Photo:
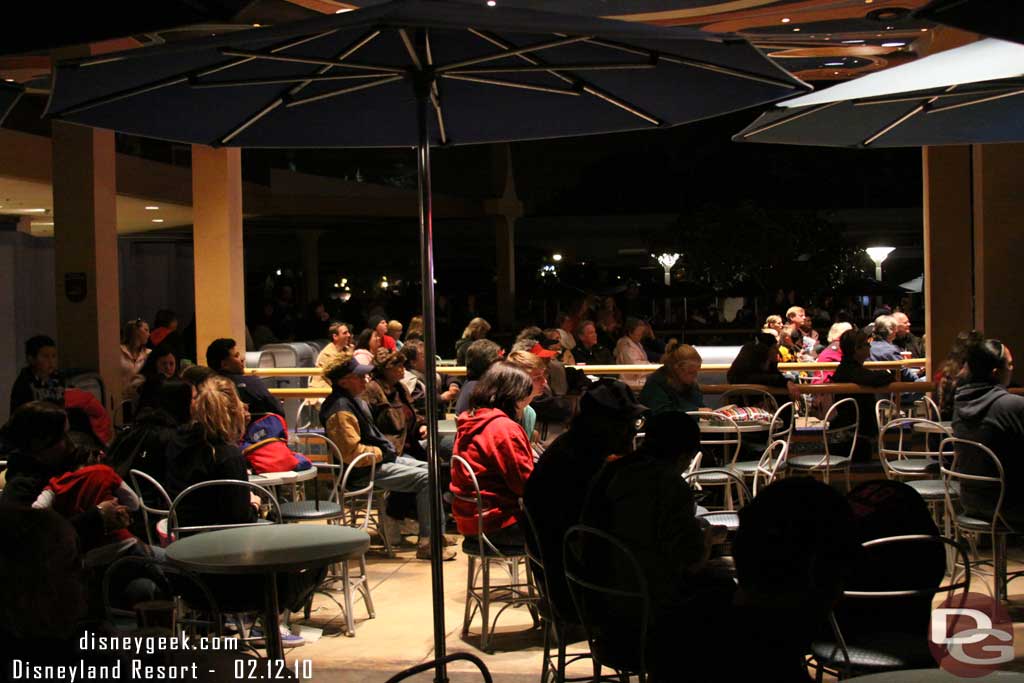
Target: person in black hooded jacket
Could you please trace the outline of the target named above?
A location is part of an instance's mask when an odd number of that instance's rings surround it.
[[[1024,529],[1024,463],[1021,459],[1024,448],[1024,396],[1010,394],[1006,389],[1013,372],[1013,358],[1009,347],[997,340],[989,339],[969,345],[966,355],[967,375],[955,391],[953,423],[953,436],[982,443],[993,451],[1004,469],[1005,485],[1002,513],[1006,521],[1019,531]],[[997,488],[987,483],[961,482],[961,501],[968,513],[990,517],[996,504]],[[963,449],[957,468],[965,473],[996,476],[997,471],[989,458],[971,449]]]
[[[168,447],[165,487],[172,500],[188,487],[199,482],[224,479],[243,481],[248,480],[246,460],[237,446],[246,426],[248,415],[232,383],[227,378],[212,376],[199,388],[193,411],[194,423],[180,432]],[[211,487],[189,495],[178,509],[178,524],[184,526],[245,523],[255,521],[256,511],[248,491],[241,487]]]

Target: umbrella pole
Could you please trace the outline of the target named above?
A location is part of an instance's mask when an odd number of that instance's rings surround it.
[[[428,119],[428,105],[432,78],[424,76],[413,81],[416,92],[418,137],[417,158],[421,255],[422,304],[423,310],[425,367],[425,408],[428,434],[427,441],[431,528],[431,572],[435,669],[435,683],[447,683],[448,679],[444,657],[446,653],[442,554],[444,550],[441,494],[439,489],[440,475],[440,464],[438,460],[438,397],[436,377],[436,347],[434,293],[434,273],[432,227],[432,200]]]

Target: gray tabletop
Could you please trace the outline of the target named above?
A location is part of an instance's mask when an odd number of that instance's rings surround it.
[[[268,472],[261,474],[253,474],[248,477],[249,481],[258,485],[271,487],[283,485],[294,484],[310,480],[316,477],[318,472],[315,466],[303,471]]]
[[[294,571],[318,567],[364,551],[369,547],[369,535],[361,530],[336,525],[278,524],[235,528],[197,534],[174,542],[166,550],[168,560],[171,564],[198,572],[220,574],[264,573],[282,571]]]
[[[922,670],[907,670],[887,672],[855,677],[846,680],[851,682],[855,681],[866,683],[942,683],[966,680],[941,669],[924,669]],[[1014,672],[997,670],[985,675],[984,680],[989,683],[993,681],[1020,683],[1024,683],[1024,674]]]
[[[770,426],[766,423],[745,422],[736,423],[735,429],[731,424],[720,422],[700,420],[699,425],[700,431],[703,433],[722,434],[739,432],[744,433],[768,431]]]

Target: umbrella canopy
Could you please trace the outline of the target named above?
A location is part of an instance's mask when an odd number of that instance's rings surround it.
[[[921,293],[924,288],[924,276],[923,274],[899,285],[900,287],[914,293]]]
[[[1024,5],[1018,0],[936,0],[917,12],[916,17],[988,36],[1024,43]]]
[[[1024,140],[1024,54],[1024,45],[993,39],[988,39],[943,52],[781,103],[735,136],[734,141],[849,147],[908,147],[913,146],[1011,142]]]
[[[22,86],[0,81],[0,123],[2,123],[6,117],[14,107],[24,92]]]
[[[419,183],[428,440],[431,488],[435,657],[445,654],[443,596],[436,395],[430,146],[548,138],[670,126],[773,101],[807,88],[744,41],[683,28],[669,28],[509,8],[494,8],[440,0],[400,0],[357,11],[186,42],[57,63],[48,114],[73,122],[150,137],[218,146],[261,147],[416,147]],[[445,680],[443,660],[438,663],[436,680]]]
[[[357,11],[278,26],[58,63],[48,113],[92,126],[182,142],[249,147],[337,147],[414,146],[419,143],[414,90],[428,75],[432,81],[429,137],[432,145],[537,139],[671,126],[769,102],[809,89],[741,39],[725,38],[685,28],[666,28],[624,22],[436,0],[401,0]]]

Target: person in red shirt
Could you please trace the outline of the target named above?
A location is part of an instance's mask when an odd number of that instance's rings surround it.
[[[139,510],[140,500],[134,492],[109,465],[97,463],[97,452],[81,449],[82,459],[76,469],[51,479],[32,505],[36,509],[52,509],[65,518],[71,518],[98,506],[105,501],[113,499],[131,511]],[[97,566],[108,563],[140,542],[128,529],[122,528],[107,532],[103,545],[84,549],[86,566]]]
[[[525,538],[519,519],[519,499],[534,465],[534,455],[528,438],[519,421],[532,395],[533,383],[528,373],[506,360],[491,366],[474,389],[470,402],[470,409],[459,416],[453,453],[468,462],[477,480],[483,501],[483,531],[495,545],[523,545]],[[452,511],[460,533],[466,536],[476,536],[479,530],[476,504],[462,498],[472,499],[474,493],[473,484],[464,467],[452,467],[451,490],[457,497],[453,504]]]

